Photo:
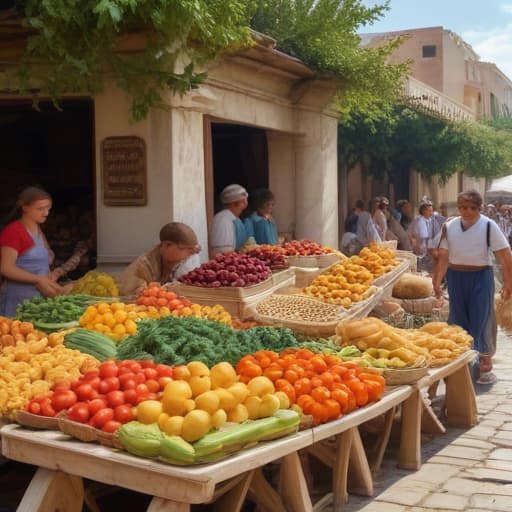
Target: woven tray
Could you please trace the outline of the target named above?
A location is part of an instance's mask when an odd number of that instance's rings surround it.
[[[384,370],[383,375],[387,385],[391,386],[409,384],[416,382],[421,378],[427,374],[429,369],[425,365],[425,367],[414,368],[392,369],[388,369]]]
[[[48,417],[27,412],[28,411],[20,410],[16,412],[16,422],[23,426],[36,429],[53,430],[59,430],[58,417]]]
[[[80,440],[84,442],[97,442],[103,445],[120,448],[121,446],[117,441],[115,434],[104,432],[89,425],[73,421],[66,418],[65,416],[58,417],[58,427],[63,433]]]
[[[238,300],[256,295],[271,289],[274,285],[273,276],[270,277],[259,283],[250,286],[242,287],[222,287],[212,288],[187,285],[179,282],[173,283],[172,290],[179,295],[183,296],[192,301],[200,303],[202,298],[206,299],[210,299],[214,296],[220,299]]]

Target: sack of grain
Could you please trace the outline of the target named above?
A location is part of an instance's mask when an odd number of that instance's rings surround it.
[[[393,297],[404,299],[418,299],[431,297],[433,290],[432,281],[430,277],[425,276],[408,272],[403,274],[393,287],[392,292]]]

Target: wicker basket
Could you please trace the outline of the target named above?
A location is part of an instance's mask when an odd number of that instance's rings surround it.
[[[98,430],[90,425],[84,424],[67,419],[65,416],[63,416],[58,418],[58,427],[63,433],[85,442],[98,442]]]
[[[16,422],[23,426],[36,429],[55,430],[59,430],[58,417],[48,417],[30,413],[23,410],[19,410],[16,414]]]
[[[413,252],[409,251],[401,250],[397,250],[395,254],[398,259],[408,260],[409,264],[409,271],[414,272],[418,271],[417,270],[417,257]]]
[[[417,381],[428,373],[428,367],[424,367],[414,368],[388,369],[384,370],[383,375],[387,385],[392,386],[400,385],[411,384]]]

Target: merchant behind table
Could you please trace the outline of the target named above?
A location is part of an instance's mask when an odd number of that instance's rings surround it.
[[[119,278],[119,285],[120,295],[137,295],[151,282],[158,282],[163,285],[176,279],[200,265],[198,254],[201,249],[196,235],[192,228],[181,222],[171,222],[162,227],[159,235],[160,243],[131,263],[122,273]]]
[[[221,253],[233,251],[237,251],[244,246],[250,236],[240,217],[242,213],[248,206],[248,194],[245,188],[237,184],[231,184],[223,189],[220,195],[220,200],[224,208],[214,216],[211,228],[210,240],[211,256]]]

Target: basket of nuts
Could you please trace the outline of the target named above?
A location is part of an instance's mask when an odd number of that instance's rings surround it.
[[[309,335],[333,335],[337,324],[346,314],[344,308],[299,294],[288,295],[282,294],[272,294],[251,307],[254,320],[261,324],[283,327],[287,327],[299,333]]]

